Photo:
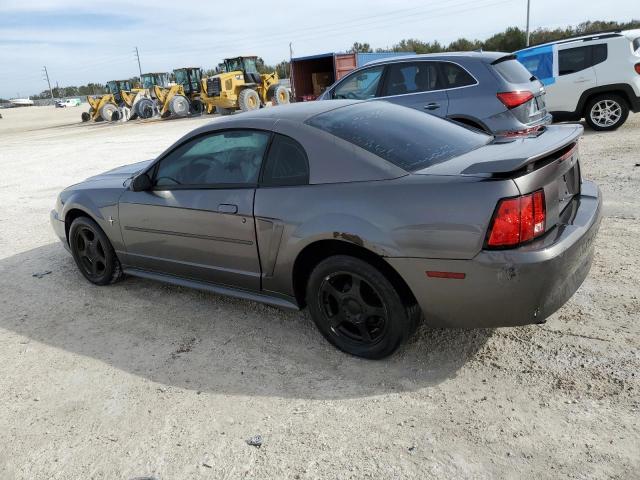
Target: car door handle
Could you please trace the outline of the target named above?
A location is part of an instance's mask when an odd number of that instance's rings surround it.
[[[218,212],[221,213],[232,214],[236,214],[238,211],[238,207],[237,205],[229,204],[219,204],[218,207]]]
[[[431,102],[424,106],[424,109],[429,110],[435,110],[439,108],[440,108],[440,104],[435,102]]]
[[[589,78],[582,77],[575,80],[574,79],[574,83],[581,83],[588,82],[589,80]]]

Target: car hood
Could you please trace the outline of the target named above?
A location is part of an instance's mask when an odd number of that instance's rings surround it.
[[[537,136],[517,137],[499,137],[487,145],[450,159],[444,162],[435,164],[413,173],[428,175],[449,175],[488,176],[504,174],[517,171],[536,161],[549,155],[578,140],[583,132],[583,127],[579,125],[559,125],[546,127],[544,131]]]
[[[126,182],[148,166],[154,160],[147,160],[118,167],[100,174],[88,178],[84,181],[70,187],[68,187],[74,189],[83,188],[122,188],[126,186]]]

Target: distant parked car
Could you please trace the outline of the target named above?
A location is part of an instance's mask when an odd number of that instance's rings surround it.
[[[443,327],[492,327],[541,323],[572,296],[589,272],[601,213],[601,197],[597,185],[581,178],[577,142],[583,131],[580,125],[551,126],[536,134],[514,138],[496,138],[417,111],[382,101],[344,101],[306,102],[223,117],[186,135],[154,160],[124,166],[93,177],[61,191],[51,215],[52,226],[87,280],[98,285],[109,285],[127,274],[296,309],[307,306],[320,332],[338,348],[361,357],[380,358],[392,353],[414,332],[423,313],[428,325]]]
[[[58,108],[73,107],[80,106],[81,102],[79,99],[66,99],[64,100],[60,100],[56,102],[55,106]]]
[[[493,134],[502,134],[526,131],[551,123],[552,116],[546,111],[544,86],[517,61],[514,55],[494,52],[464,52],[405,56],[379,60],[358,68],[325,91],[319,100],[342,99],[381,99],[462,123]]]
[[[594,34],[553,42],[518,51],[515,55],[525,67],[545,84],[547,107],[552,113],[555,120],[579,120],[584,117],[589,127],[600,131],[613,130],[624,124],[630,111],[640,113],[640,29],[624,31],[617,31]]]

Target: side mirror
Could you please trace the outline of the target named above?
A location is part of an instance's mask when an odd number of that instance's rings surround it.
[[[152,187],[152,183],[150,177],[146,173],[142,173],[134,178],[131,184],[131,190],[137,192],[150,190]]]

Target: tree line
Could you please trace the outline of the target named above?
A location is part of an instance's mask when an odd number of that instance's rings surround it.
[[[348,51],[358,53],[386,52],[390,51],[399,52],[413,52],[420,54],[461,51],[471,51],[476,50],[512,52],[526,47],[526,32],[518,27],[510,27],[505,30],[492,36],[485,40],[460,38],[446,45],[436,41],[424,41],[417,39],[404,39],[389,47],[373,49],[369,43],[355,42]],[[580,25],[554,29],[540,28],[532,31],[530,35],[530,44],[534,45],[597,32],[616,30],[626,30],[640,28],[640,20],[632,20],[628,22],[602,21],[589,21],[578,24]]]
[[[448,44],[443,44],[437,41],[425,41],[413,38],[403,39],[391,46],[374,48],[368,43],[355,42],[347,52],[363,53],[384,52],[413,52],[420,54],[459,51],[467,51],[478,50],[511,52],[524,48],[526,44],[526,32],[518,27],[510,27],[484,40],[460,38]],[[628,22],[602,21],[585,21],[579,25],[553,29],[539,28],[531,32],[531,44],[533,45],[596,32],[611,30],[624,30],[640,28],[640,20],[632,20]],[[53,89],[54,98],[59,98],[92,95],[98,95],[106,93],[106,85],[97,83],[90,83],[86,85],[63,87]],[[258,58],[257,66],[259,73],[269,73],[276,71],[280,78],[289,78],[290,72],[290,64],[288,60],[284,60],[275,65],[267,65],[262,58]],[[208,76],[220,73],[221,65],[203,71],[204,76]],[[33,100],[50,98],[49,90],[45,90],[39,94],[31,96]],[[130,79],[133,83],[140,81],[138,76]],[[170,74],[172,81],[174,74]]]

